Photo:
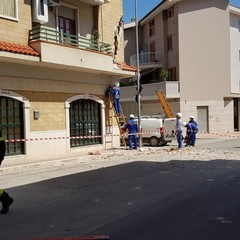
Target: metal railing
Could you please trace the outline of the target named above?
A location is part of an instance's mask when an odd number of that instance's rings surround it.
[[[41,26],[42,27],[35,28],[29,31],[29,42],[35,41],[36,40],[40,40],[62,44],[64,44],[77,47],[79,48],[91,50],[107,54],[112,54],[112,45],[92,39],[87,38],[82,36],[78,36],[64,33],[63,31],[58,31],[55,29],[53,29]]]
[[[148,52],[144,53],[139,53],[139,64],[142,65],[149,65],[158,64],[162,64],[163,61],[161,60],[163,59],[162,54],[161,52]],[[134,66],[136,66],[136,54],[130,57],[130,64]]]

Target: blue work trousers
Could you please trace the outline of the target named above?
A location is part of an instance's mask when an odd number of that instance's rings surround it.
[[[114,98],[114,106],[116,111],[116,115],[117,113],[119,116],[120,112],[120,103],[119,98]]]
[[[178,130],[177,135],[178,148],[182,148],[182,130]]]
[[[138,144],[137,133],[132,133],[132,135],[128,135],[129,148],[132,149],[133,149],[133,142],[134,144],[134,149],[137,149]]]

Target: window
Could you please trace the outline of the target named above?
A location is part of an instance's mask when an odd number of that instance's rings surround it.
[[[60,32],[62,29],[63,33],[67,34],[76,35],[75,22],[75,20],[70,19],[60,16],[59,17],[59,26]]]
[[[172,39],[172,35],[168,35],[167,40],[167,50],[172,50],[173,48]]]
[[[40,10],[39,15],[45,16],[43,15],[45,15],[44,12],[44,0],[40,0],[39,3],[40,7],[39,8],[39,12]]]
[[[174,7],[172,7],[168,9],[163,11],[163,20],[165,21],[169,18],[173,17],[174,15]]]
[[[163,19],[165,22],[168,18],[167,14],[167,10],[164,10],[163,13]]]
[[[151,20],[149,23],[149,36],[151,36],[155,34],[155,24],[154,20]]]
[[[70,141],[70,147],[76,147],[89,145],[100,144],[102,140],[101,139],[101,117],[100,104],[92,100],[84,99],[81,99],[71,102],[70,107],[70,137],[72,137]]]
[[[63,35],[63,42],[67,44],[71,44],[75,45],[77,44],[76,40],[77,39],[73,36],[76,35],[75,20],[74,20],[60,16],[59,17],[59,29],[60,31]]]
[[[174,16],[174,7],[172,7],[167,10],[167,14],[168,18],[170,18]]]
[[[17,20],[18,18],[18,0],[0,0],[0,17],[5,18],[11,19],[12,20]]]

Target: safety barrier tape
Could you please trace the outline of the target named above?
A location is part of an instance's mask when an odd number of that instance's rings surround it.
[[[105,137],[118,137],[122,136],[126,137],[130,135],[136,135],[134,134],[123,133],[121,134],[110,134],[100,135],[88,136],[84,136],[58,137],[53,137],[45,138],[47,137],[41,138],[37,138],[21,139],[5,140],[5,142],[21,142],[38,141],[53,140],[57,140],[76,139],[89,139]],[[204,134],[205,134],[209,136],[216,136],[225,137],[236,138],[240,137],[240,133],[238,136],[230,134],[223,134],[203,132],[199,132],[197,133]],[[160,134],[160,131],[150,131],[146,132],[138,133],[142,135],[147,134]],[[174,135],[174,130],[164,130],[165,134],[167,132],[171,132],[171,135]]]

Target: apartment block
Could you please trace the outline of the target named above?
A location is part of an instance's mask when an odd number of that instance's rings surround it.
[[[135,69],[123,63],[124,57],[124,47],[122,15],[122,0],[2,0],[0,8],[0,128],[7,143],[7,156],[20,155],[24,157],[41,156],[47,156],[75,151],[108,148],[119,146],[119,129],[114,119],[111,104],[105,95],[106,88],[123,78],[135,76]],[[110,137],[106,136],[112,133],[117,136]],[[119,10],[111,14],[115,8]]]
[[[240,65],[240,9],[230,5],[228,0],[164,0],[138,22],[139,44],[140,81],[143,88],[141,95],[141,115],[164,115],[164,111],[156,94],[156,90],[162,90],[165,95],[173,113],[182,112],[184,121],[188,121],[190,115],[194,115],[198,123],[201,132],[216,133],[223,133],[239,131],[240,125],[240,91],[239,87]],[[126,114],[131,113],[137,114],[137,103],[133,100],[136,93],[136,78],[127,78],[122,81],[122,106]],[[136,66],[135,22],[125,24],[124,30],[125,38],[125,61],[130,64]],[[163,70],[168,72],[168,78],[160,77]]]

